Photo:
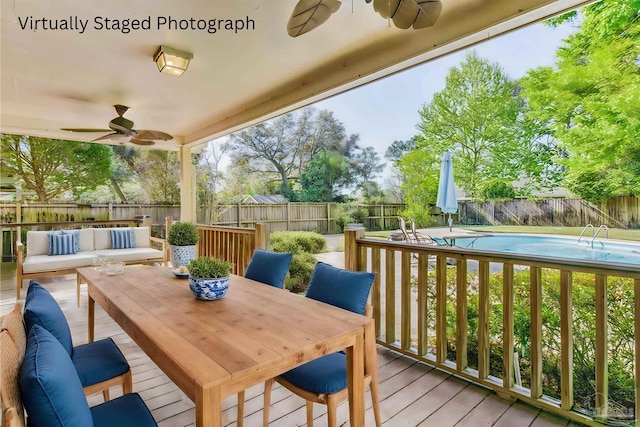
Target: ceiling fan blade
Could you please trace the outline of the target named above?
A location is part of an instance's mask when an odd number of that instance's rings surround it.
[[[120,133],[115,132],[110,134],[102,136],[93,140],[93,142],[97,141],[108,140],[119,142],[127,142],[129,138],[130,137],[121,133]]]
[[[61,128],[61,130],[66,131],[79,133],[98,132],[110,132],[113,130],[109,129],[105,129],[89,128]]]
[[[131,138],[130,142],[137,145],[146,146],[154,145],[155,143],[154,141],[141,139],[133,138]]]
[[[164,132],[153,130],[137,130],[134,139],[143,140],[161,140],[165,141],[173,139],[172,136]]]
[[[297,37],[314,29],[328,20],[330,16],[340,8],[341,4],[340,0],[299,0],[295,7],[287,24],[287,28],[288,34],[292,37]]]
[[[418,5],[420,9],[420,12],[416,20],[413,25],[413,29],[419,29],[428,27],[433,26],[439,17],[441,13],[442,7],[442,3],[438,0],[418,0]]]
[[[123,105],[117,104],[113,106],[114,107],[118,115],[121,117],[128,111],[129,107]]]

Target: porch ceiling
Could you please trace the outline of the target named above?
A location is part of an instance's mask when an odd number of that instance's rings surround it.
[[[127,0],[78,1],[74,0],[1,0],[1,105],[0,128],[2,132],[88,141],[102,134],[64,132],[59,128],[104,128],[116,115],[112,104],[123,104],[132,108],[124,116],[135,122],[135,128],[160,130],[174,135],[174,140],[156,144],[156,148],[177,149],[184,144],[193,146],[441,55],[587,2],[583,0],[442,0],[442,12],[434,27],[420,30],[401,30],[390,25],[362,0],[344,1],[341,8],[322,26],[297,38],[289,37],[285,27],[296,0],[227,0],[223,1]],[[178,19],[252,19],[256,30],[210,34],[206,31],[157,29],[158,17]],[[194,57],[187,71],[179,78],[159,73],[151,57],[161,44],[194,53]],[[27,17],[66,20],[77,18],[90,21],[83,35],[75,30],[34,30],[20,28]],[[116,30],[94,29],[96,17],[115,19],[142,19],[150,17],[151,28],[124,34]]]

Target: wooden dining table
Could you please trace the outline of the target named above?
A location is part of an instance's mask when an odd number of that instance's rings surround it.
[[[78,279],[88,285],[88,330],[90,342],[94,340],[95,302],[100,305],[175,384],[195,403],[196,427],[222,426],[222,399],[326,354],[345,349],[347,356],[350,426],[364,426],[364,333],[373,334],[373,319],[239,276],[231,275],[229,289],[223,298],[213,301],[196,300],[190,291],[187,280],[176,278],[169,268],[144,265],[125,266],[123,274],[109,276],[100,273],[91,267],[77,269]]]

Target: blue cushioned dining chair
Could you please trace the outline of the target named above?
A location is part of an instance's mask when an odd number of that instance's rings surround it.
[[[282,253],[269,251],[261,249],[256,249],[246,269],[244,277],[278,288],[282,289],[287,275],[292,258],[292,253]],[[237,423],[238,427],[243,427],[245,391],[238,392]]]
[[[307,418],[307,427],[313,426],[313,403],[327,404],[328,426],[336,427],[336,410],[338,403],[348,399],[346,354],[342,351],[323,356],[291,370],[265,383],[263,418],[263,426],[268,426],[269,410],[273,382],[276,381],[289,390],[306,400]],[[367,303],[369,294],[375,275],[371,273],[344,270],[319,262],[315,268],[305,296],[326,303],[360,314],[371,316],[372,308]],[[374,411],[375,425],[380,427],[379,394],[377,380],[377,362],[374,336],[365,336],[365,384],[370,386]]]
[[[120,350],[111,338],[101,340],[74,347],[69,326],[63,312],[51,294],[38,283],[32,280],[28,289],[25,302],[24,317],[27,335],[34,325],[39,325],[56,337],[71,359],[75,367],[86,396],[102,391],[105,402],[109,399],[109,388],[118,385],[122,385],[123,394],[132,393],[132,375],[129,365]]]
[[[283,253],[267,251],[262,249],[256,249],[246,269],[244,277],[263,283],[279,288],[283,288],[285,279],[292,259],[292,253]]]
[[[158,427],[148,409],[138,394],[127,394],[94,407],[90,408],[83,392],[83,388],[73,363],[66,350],[55,336],[37,324],[31,328],[28,338],[26,352],[20,371],[20,387],[22,399],[31,427],[82,427],[86,426],[103,427]]]

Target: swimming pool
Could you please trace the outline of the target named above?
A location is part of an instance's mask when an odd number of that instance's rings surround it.
[[[556,237],[532,235],[496,234],[490,237],[479,238],[475,240],[471,238],[460,238],[455,241],[456,246],[464,248],[511,253],[535,255],[551,257],[598,261],[616,263],[640,265],[640,244],[626,243],[597,238],[592,249],[589,237],[588,242],[583,239],[578,245],[578,239],[570,237]]]

